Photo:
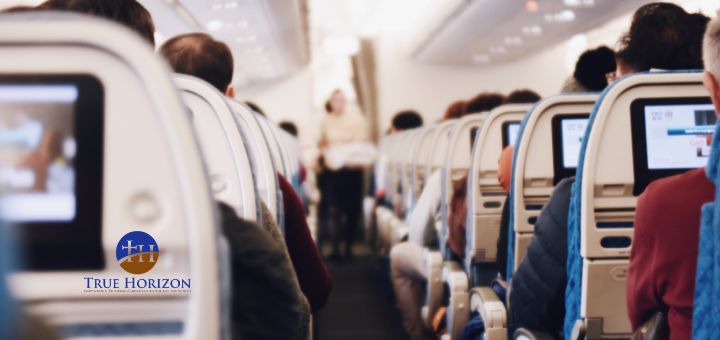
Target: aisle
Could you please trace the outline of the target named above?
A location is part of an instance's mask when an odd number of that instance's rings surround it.
[[[380,265],[377,260],[372,257],[369,247],[365,245],[355,245],[356,258],[355,262],[338,265],[331,263],[326,263],[334,282],[333,290],[327,305],[319,314],[319,340],[366,340],[370,339],[379,340],[400,340],[409,339],[403,328],[399,312],[395,309],[394,302],[387,301],[381,279]]]

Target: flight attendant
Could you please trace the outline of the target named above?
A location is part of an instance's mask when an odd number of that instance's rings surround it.
[[[342,154],[344,150],[357,145],[367,144],[368,140],[367,123],[365,118],[357,109],[347,105],[345,95],[337,89],[326,103],[325,108],[328,114],[323,120],[321,128],[321,143],[323,171],[322,195],[329,213],[329,219],[330,235],[332,240],[333,252],[329,259],[338,262],[342,262],[340,250],[341,235],[345,236],[345,259],[349,260],[353,258],[352,247],[362,209],[363,166],[337,160],[344,158]],[[343,225],[343,216],[346,222]]]

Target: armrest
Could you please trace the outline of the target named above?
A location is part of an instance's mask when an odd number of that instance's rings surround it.
[[[519,328],[514,332],[513,337],[514,340],[556,340],[548,333],[541,331],[532,330],[524,328]]]
[[[428,268],[428,272],[433,269],[441,269],[444,261],[442,254],[436,250],[432,250],[427,247],[423,249],[423,256],[424,262]]]
[[[442,267],[444,259],[439,251],[424,248],[423,253],[423,258],[426,268],[428,276],[428,282],[426,292],[426,305],[422,308],[421,313],[427,327],[431,327],[433,318],[437,309],[441,306],[443,298]]]
[[[442,273],[442,277],[443,281],[447,283],[450,289],[450,293],[459,292],[467,292],[469,287],[468,276],[462,268],[459,263],[452,261],[443,263]]]
[[[470,292],[470,305],[471,311],[477,311],[481,316],[485,324],[485,329],[505,328],[507,324],[507,312],[503,303],[494,291],[489,287],[475,287]]]

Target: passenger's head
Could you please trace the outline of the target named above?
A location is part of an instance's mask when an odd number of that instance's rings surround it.
[[[449,243],[454,252],[460,256],[464,256],[464,252],[466,239],[465,235],[467,214],[467,187],[468,175],[466,175],[453,184],[453,192],[449,208],[448,221],[447,221],[450,232],[449,239]]]
[[[421,116],[415,111],[411,110],[407,110],[398,113],[393,117],[391,126],[392,132],[398,132],[423,126],[423,120]]]
[[[690,14],[677,5],[669,3],[650,3],[641,7],[635,12],[630,29],[620,40],[620,47],[616,55],[618,60],[618,77],[637,72],[647,71],[651,69],[676,70],[687,69],[703,69],[702,52],[702,38],[709,18],[699,13]]]
[[[590,91],[602,91],[608,84],[606,74],[611,72],[616,71],[617,67],[615,57],[615,52],[606,46],[602,46],[595,49],[585,51],[578,59],[573,76],[582,86]]]
[[[530,104],[535,103],[542,98],[538,93],[529,89],[519,89],[514,91],[507,95],[502,103],[503,105],[508,104]]]
[[[444,120],[454,119],[462,117],[464,115],[465,105],[465,101],[457,101],[453,103],[446,109],[446,110],[444,114],[443,119]]]
[[[249,101],[247,101],[243,102],[255,112],[263,116],[263,117],[267,117],[266,116],[264,112],[258,105],[254,103]]]
[[[339,89],[334,91],[330,98],[328,100],[325,105],[325,110],[329,113],[337,114],[341,114],[345,111],[346,102],[344,94]]]
[[[226,44],[216,40],[204,33],[191,33],[173,37],[165,42],[158,51],[168,62],[174,72],[194,76],[204,80],[229,97],[234,97],[234,87],[230,86],[233,77],[234,65],[232,53]]]
[[[511,186],[512,168],[513,156],[514,148],[512,145],[508,145],[503,149],[500,157],[498,161],[498,180],[506,194],[509,194],[510,186]]]
[[[18,13],[36,11],[37,9],[36,7],[24,6],[15,6],[7,8],[0,10],[0,13]]]
[[[499,106],[504,102],[505,96],[499,93],[484,92],[479,94],[465,103],[464,114],[465,115],[473,113],[478,113],[490,111]]]
[[[298,136],[298,130],[295,124],[291,122],[287,121],[282,121],[284,122],[279,123],[279,127],[290,134],[296,137]]]
[[[720,18],[715,18],[709,23],[704,37],[703,48],[703,58],[705,67],[704,80],[704,84],[710,94],[711,99],[716,109],[716,116],[720,110]]]
[[[134,0],[49,0],[36,7],[40,9],[64,11],[80,13],[103,18],[122,24],[136,32],[154,47],[155,43],[154,35],[155,29],[151,15],[138,1]]]

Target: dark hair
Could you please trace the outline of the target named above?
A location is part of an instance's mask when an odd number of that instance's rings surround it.
[[[263,116],[263,117],[267,117],[266,116],[264,112],[258,105],[254,103],[249,101],[247,101],[243,102],[255,112]]]
[[[216,88],[221,92],[225,92],[232,81],[234,65],[232,53],[229,48],[225,43],[213,39],[210,35],[203,33],[192,33],[176,36],[168,40],[160,47],[159,52],[167,61],[175,72],[193,76],[205,80]]]
[[[138,33],[147,41],[155,45],[154,33],[155,29],[151,14],[136,0],[49,0],[36,7],[42,9],[66,11],[80,13],[108,19],[126,26]]]
[[[279,123],[279,127],[292,135],[296,137],[298,136],[298,130],[295,124],[291,122],[287,121],[282,121],[284,122]]]
[[[0,13],[16,13],[29,12],[37,10],[37,8],[36,7],[24,6],[14,6],[12,7],[6,8],[2,10],[0,10]]]
[[[505,96],[499,93],[484,92],[479,94],[470,100],[466,102],[463,115],[490,111],[499,106],[504,102]]]
[[[467,186],[468,176],[467,174],[453,184],[453,194],[452,194],[450,207],[454,211],[457,205],[461,203],[463,199],[466,199],[467,195]]]
[[[608,85],[607,81],[606,74],[615,71],[617,67],[615,59],[615,52],[606,46],[602,46],[595,49],[585,51],[578,59],[573,76],[581,85],[591,91],[601,91]]]
[[[443,120],[447,120],[452,119],[459,118],[463,116],[465,112],[465,101],[457,101],[448,106],[448,107],[445,112],[443,118]]]
[[[392,122],[392,126],[396,129],[401,130],[405,130],[420,127],[423,125],[423,120],[421,116],[416,111],[412,110],[407,110],[398,113],[393,117]]]
[[[326,101],[325,105],[325,109],[327,113],[331,113],[332,112],[332,108],[330,103],[332,99],[337,93],[341,93],[342,92],[338,89],[334,90],[328,100]]]
[[[677,5],[669,3],[650,3],[641,7],[635,12],[631,26],[628,32],[620,38],[620,47],[616,58],[636,72],[647,71],[653,68],[669,70],[688,69],[703,69],[702,52],[702,40],[709,18],[700,13],[690,14]]]
[[[542,98],[538,93],[529,89],[519,89],[512,92],[506,97],[502,103],[503,105],[508,104],[536,103],[538,101]]]

